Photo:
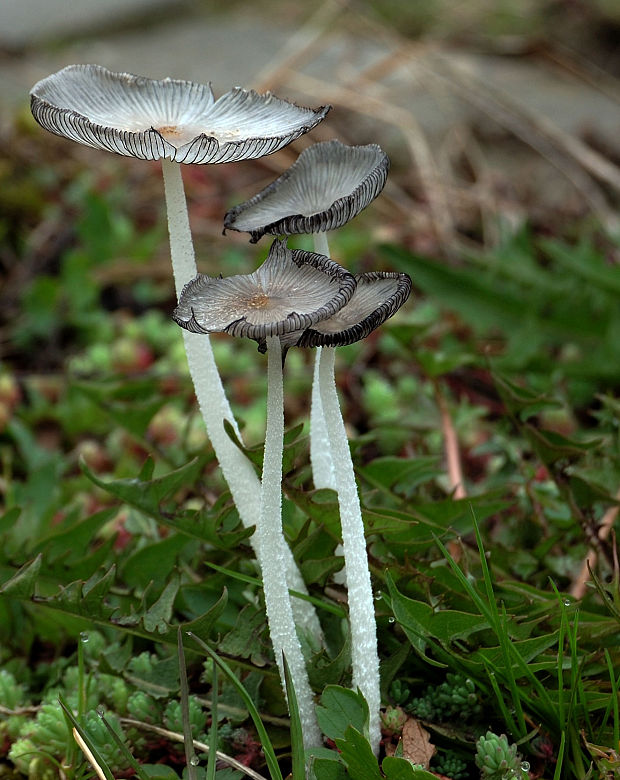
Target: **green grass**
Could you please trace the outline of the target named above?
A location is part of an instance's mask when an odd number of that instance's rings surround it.
[[[601,780],[619,769],[620,576],[614,538],[603,539],[593,581],[579,601],[569,592],[605,512],[615,505],[620,473],[620,414],[617,346],[620,335],[620,271],[607,259],[614,242],[584,228],[580,240],[542,238],[523,230],[498,246],[452,263],[387,244],[378,251],[377,266],[410,272],[417,288],[411,302],[372,338],[339,351],[338,372],[363,504],[376,600],[386,724],[385,739],[396,755],[370,758],[362,699],[350,690],[350,651],[338,578],[340,529],[334,495],[312,490],[306,438],[311,356],[291,351],[286,366],[288,433],[285,457],[284,527],[324,626],[325,648],[312,637],[303,638],[324,731],[333,740],[311,756],[315,780],[426,777],[439,765],[476,779],[476,746],[488,731],[507,737],[538,777],[556,780]],[[89,776],[90,770],[72,741],[67,717],[111,777],[133,769],[144,777],[179,777],[188,760],[182,746],[156,733],[160,727],[210,746],[210,756],[188,772],[224,780],[242,776],[213,762],[216,748],[275,778],[304,775],[298,723],[289,721],[268,639],[257,565],[197,417],[177,327],[168,320],[166,284],[135,280],[127,286],[125,311],[106,308],[103,281],[120,253],[147,268],[146,260],[161,245],[161,228],[140,226],[126,215],[122,194],[90,191],[85,183],[79,197],[82,209],[71,247],[57,257],[59,272],[31,278],[22,291],[22,316],[6,326],[14,351],[0,366],[0,478],[4,500],[0,524],[0,707],[1,762],[23,776],[51,778],[59,765],[70,780]],[[214,348],[235,408],[244,422],[251,457],[260,468],[265,364],[253,345],[217,339]],[[453,499],[445,470],[439,398],[445,400],[460,443],[468,498]],[[412,767],[399,741],[404,721],[421,720],[438,752],[427,771]],[[335,250],[354,268],[359,239],[350,227],[333,239]]]

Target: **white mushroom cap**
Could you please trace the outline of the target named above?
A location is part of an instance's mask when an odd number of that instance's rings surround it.
[[[31,90],[31,109],[35,120],[47,130],[91,147],[148,160],[165,158],[182,163],[219,163],[259,157],[275,152],[311,129],[324,118],[330,107],[322,107],[315,110],[298,106],[268,93],[263,94],[236,88],[215,100],[210,86],[174,79],[155,80],[126,73],[116,73],[96,65],[71,65],[39,81]]]
[[[291,167],[258,194],[228,211],[224,220],[224,227],[251,233],[253,244],[266,233],[277,235],[322,232],[342,226],[364,209],[382,190],[385,184],[389,167],[389,159],[378,145],[348,146],[336,140],[315,144],[305,149]]]
[[[310,252],[288,249],[283,241],[275,240],[264,263],[252,274],[218,278],[200,274],[185,286],[173,315],[174,320],[185,329],[198,333],[226,332],[234,336],[246,337],[261,341],[270,336],[278,336],[307,328],[336,313],[351,298],[356,285],[354,276],[325,256]]]
[[[369,272],[354,276],[358,285],[348,303],[329,318],[311,326],[301,334],[291,334],[282,342],[286,346],[314,347],[321,346],[341,346],[353,343],[364,338],[397,312],[409,297],[412,285],[411,279],[406,273],[386,272]]]

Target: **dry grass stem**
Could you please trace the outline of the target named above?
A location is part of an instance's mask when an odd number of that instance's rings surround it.
[[[590,570],[594,569],[598,558],[598,554],[596,549],[591,549],[588,553],[580,571],[573,582],[570,593],[575,599],[581,599],[585,595],[587,583],[590,579]],[[616,505],[609,508],[602,517],[597,537],[600,542],[604,542],[609,536],[620,510],[620,506]],[[616,500],[620,501],[620,489],[616,495]]]
[[[428,202],[432,222],[438,241],[446,253],[452,253],[455,243],[454,227],[450,214],[449,202],[444,187],[427,140],[420,126],[410,112],[380,97],[362,92],[358,92],[346,86],[330,84],[320,79],[293,71],[286,71],[286,83],[291,87],[317,99],[321,97],[331,103],[338,104],[349,110],[389,124],[400,130],[404,137],[420,179],[420,186]]]
[[[444,448],[449,482],[452,493],[454,499],[462,499],[467,497],[465,486],[457,434],[447,405],[438,382],[433,381],[436,401],[439,410],[444,441]]]
[[[273,88],[282,82],[283,74],[293,67],[298,67],[312,58],[319,51],[323,50],[330,32],[336,29],[336,21],[346,8],[348,0],[327,0],[294,34],[286,38],[285,43],[275,56],[256,76],[254,80],[254,87],[258,92]]]
[[[184,739],[183,735],[154,725],[130,718],[120,718],[121,724],[131,726],[160,735],[173,741],[183,743]],[[266,778],[243,764],[234,758],[220,751],[216,751],[217,758],[232,767],[242,772],[247,776],[256,780],[266,780]],[[201,752],[209,752],[210,747],[206,744],[194,739],[193,744],[195,749]]]
[[[97,775],[102,780],[107,780],[106,774],[95,758],[76,728],[72,729],[73,736],[76,742]]]
[[[545,117],[536,117],[524,107],[516,104],[504,93],[485,84],[475,77],[463,66],[444,56],[438,59],[439,67],[429,69],[429,73],[443,80],[450,88],[535,150],[566,177],[581,194],[602,223],[610,230],[615,230],[618,225],[618,219],[609,205],[603,191],[592,177],[600,179],[620,192],[620,169],[574,136],[562,130]]]

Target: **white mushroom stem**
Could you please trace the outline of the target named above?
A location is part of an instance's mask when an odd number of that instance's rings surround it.
[[[314,485],[316,489],[328,488],[336,491],[333,461],[329,445],[329,440],[325,423],[319,386],[319,366],[322,348],[317,346],[316,350],[311,399],[310,420],[310,456]],[[314,249],[316,253],[330,257],[326,232],[314,233]]]
[[[339,504],[345,565],[352,647],[353,686],[359,688],[368,703],[370,715],[370,740],[374,753],[378,754],[380,738],[380,688],[375,611],[360,503],[347,436],[340,408],[334,376],[335,351],[334,347],[324,347],[321,352],[319,370],[319,380],[322,405],[335,473]]]
[[[321,745],[321,738],[315,714],[312,690],[310,686],[300,643],[296,633],[285,574],[285,551],[286,545],[282,529],[282,468],[284,425],[282,358],[280,339],[276,337],[267,337],[268,372],[267,419],[259,519],[257,532],[263,578],[264,595],[271,639],[283,687],[286,694],[283,653],[286,657],[297,697],[305,748]]]
[[[182,330],[190,374],[194,385],[198,403],[210,440],[244,527],[255,525],[260,509],[260,483],[251,463],[230,438],[224,427],[224,421],[228,420],[239,438],[240,434],[225,393],[210,344],[209,336]],[[162,163],[171,255],[176,292],[179,297],[185,285],[197,275],[195,258],[180,164],[162,158]],[[320,624],[313,605],[305,600],[295,598],[292,603],[297,626],[318,638],[322,637]],[[289,588],[305,594],[309,593],[290,550],[287,545],[283,555]],[[257,542],[253,536],[250,541],[260,562]]]

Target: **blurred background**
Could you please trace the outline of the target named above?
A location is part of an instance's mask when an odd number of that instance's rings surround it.
[[[415,312],[400,315],[415,355],[440,353],[457,397],[482,380],[457,373],[463,363],[484,366],[489,354],[504,361],[503,367],[548,375],[565,365],[583,402],[597,392],[601,378],[617,387],[618,199],[620,188],[620,6],[613,0],[390,0],[322,0],[303,3],[218,1],[96,0],[3,0],[0,19],[0,357],[12,372],[49,376],[68,364],[85,374],[141,370],[179,340],[169,318],[173,303],[159,166],[95,151],[42,132],[29,115],[28,91],[36,81],[70,63],[89,62],[152,77],[170,76],[212,83],[216,97],[236,85],[267,90],[309,106],[331,103],[334,108],[320,126],[283,151],[257,161],[215,166],[186,166],[184,171],[200,270],[211,274],[253,271],[267,252],[267,238],[253,248],[242,234],[220,235],[226,209],[252,195],[290,165],[306,145],[336,136],[349,144],[379,142],[391,156],[392,169],[385,193],[351,224],[331,238],[334,256],[355,271],[395,268],[413,275],[416,297]],[[351,366],[379,360],[373,340],[343,352]],[[240,376],[232,377],[234,401],[242,406],[253,394]],[[253,347],[225,342],[223,373],[230,352],[249,356]],[[351,420],[360,422],[369,411],[360,399],[351,398]],[[293,377],[298,364],[304,387],[309,356],[291,357]],[[291,397],[292,414],[304,412],[306,400]],[[377,404],[389,392],[380,383]]]

